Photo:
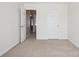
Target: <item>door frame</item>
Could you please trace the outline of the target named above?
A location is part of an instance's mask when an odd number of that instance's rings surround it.
[[[26,17],[26,10],[36,10],[36,36],[35,41],[37,38],[37,9],[33,8],[24,8],[24,6],[21,6],[20,10],[20,15],[19,28],[19,43],[23,43],[20,41],[22,41],[21,36],[21,20],[22,20],[21,16],[24,15]],[[22,7],[23,9],[23,11],[21,11]],[[24,19],[26,20],[26,18]],[[27,37],[26,38],[27,40]]]

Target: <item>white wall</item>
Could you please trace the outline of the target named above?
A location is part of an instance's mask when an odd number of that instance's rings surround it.
[[[52,39],[67,39],[67,11],[68,13],[67,7],[68,7],[66,3],[25,3],[24,6],[24,8],[28,10],[29,9],[36,9],[37,11],[36,21],[37,27],[37,31],[36,29],[37,33],[37,39],[49,39],[47,38]]]
[[[68,33],[68,38],[71,39],[69,40],[73,42],[71,43],[74,43],[78,48],[79,46],[79,3],[70,3],[69,6],[69,13],[68,17],[69,15],[68,26],[68,31],[69,35]]]
[[[62,38],[66,39],[67,37],[67,11],[66,7],[67,9],[67,4],[65,3],[25,3],[24,6],[25,9],[36,9],[37,11],[37,16],[36,20],[37,28],[37,39],[44,39],[53,38],[51,39],[55,38],[58,39]],[[16,45],[19,41],[19,24],[20,16],[19,12],[20,12],[21,3],[0,3],[0,55],[1,55],[7,51],[9,49]],[[56,19],[56,23],[54,24],[51,23],[47,21],[53,21],[51,22],[55,21]],[[54,31],[57,33],[55,34],[51,34],[55,32]],[[51,25],[51,28],[48,26]],[[56,30],[52,30],[54,29],[55,27]],[[54,28],[52,28],[53,26],[54,25],[54,27]],[[24,10],[23,14],[25,12]],[[53,12],[50,12],[51,11]],[[25,20],[25,17],[24,18]],[[57,27],[58,26],[60,27]]]
[[[0,6],[0,56],[3,54],[9,49],[16,45],[19,41],[19,24],[20,14],[19,13],[20,11],[19,6],[20,8],[20,3],[10,3],[12,2],[8,3],[2,3],[1,1]]]

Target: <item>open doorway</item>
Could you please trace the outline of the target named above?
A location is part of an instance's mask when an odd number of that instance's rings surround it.
[[[26,35],[27,39],[36,39],[36,10],[26,10]]]

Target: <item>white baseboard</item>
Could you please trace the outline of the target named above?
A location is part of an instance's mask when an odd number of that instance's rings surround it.
[[[78,48],[79,48],[79,44],[78,44],[72,40],[68,40],[71,42],[73,43],[71,44],[73,44]]]
[[[52,38],[54,39],[50,39],[51,40],[68,40],[66,39],[60,39]],[[48,39],[48,40],[49,40],[49,39]]]
[[[59,39],[54,38],[50,39],[35,39],[38,40],[69,40],[67,39]]]
[[[38,40],[49,40],[47,39],[35,39]]]
[[[0,52],[0,56],[4,55],[4,54],[14,47],[18,44],[20,43],[18,42],[17,42],[11,46],[1,53]]]

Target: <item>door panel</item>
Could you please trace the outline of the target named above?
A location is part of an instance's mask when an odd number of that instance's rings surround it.
[[[24,7],[21,7],[21,26],[20,24],[21,32],[21,44],[26,38],[26,10],[25,12]]]

